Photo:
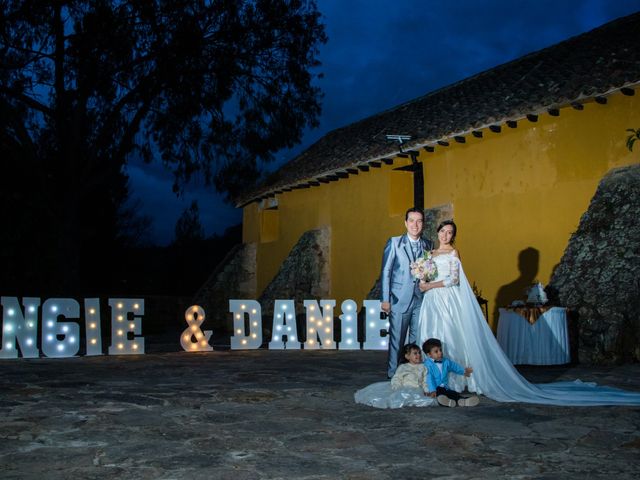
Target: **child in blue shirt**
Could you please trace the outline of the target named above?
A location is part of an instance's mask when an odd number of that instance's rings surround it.
[[[427,379],[428,395],[436,398],[440,405],[449,407],[462,406],[474,406],[480,402],[477,396],[464,397],[454,390],[449,389],[447,383],[449,373],[452,372],[469,377],[474,370],[470,367],[462,368],[459,364],[443,356],[441,340],[434,338],[430,338],[424,342],[422,349],[426,355],[424,363],[428,372]]]

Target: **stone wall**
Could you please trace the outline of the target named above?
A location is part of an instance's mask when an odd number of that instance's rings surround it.
[[[231,333],[233,329],[232,318],[229,312],[229,299],[255,299],[257,294],[256,261],[257,244],[252,243],[235,246],[220,263],[194,297],[193,302],[203,307],[206,313],[208,329],[214,328],[217,333]]]
[[[303,300],[327,298],[330,292],[331,283],[330,256],[331,235],[329,226],[320,229],[307,231],[302,235],[281,266],[279,271],[265,289],[258,300],[262,305],[263,325],[270,325],[270,320],[273,316],[273,307],[275,299],[294,299],[297,314],[304,314]]]
[[[438,247],[436,227],[444,220],[453,220],[453,204],[445,204],[424,210],[424,227],[422,237],[426,240],[430,240],[435,248]]]
[[[603,364],[640,360],[640,164],[611,170],[602,180],[587,211],[582,217],[578,229],[572,236],[560,263],[555,270],[547,290],[550,298],[575,311],[578,331],[578,357],[580,362]]]

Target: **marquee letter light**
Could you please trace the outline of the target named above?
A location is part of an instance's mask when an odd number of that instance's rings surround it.
[[[140,336],[142,332],[141,315],[144,315],[144,299],[109,299],[109,304],[112,310],[111,327],[111,344],[108,351],[109,355],[132,354],[144,354],[144,337]],[[133,332],[134,338],[129,339],[129,332]],[[133,313],[132,318],[128,318],[130,313]]]
[[[357,338],[357,305],[355,301],[350,299],[342,301],[341,308],[342,313],[339,317],[341,321],[341,341],[339,346],[340,350],[353,350],[360,349],[360,345]]]
[[[84,300],[85,321],[86,339],[86,355],[88,356],[103,355],[101,333],[100,309],[99,298],[88,298]]]
[[[233,317],[233,334],[230,339],[231,343],[231,349],[256,349],[260,347],[262,343],[262,316],[260,303],[255,300],[241,300],[233,299],[229,301],[229,310]],[[248,315],[248,336],[246,333],[247,330],[245,322]]]
[[[305,350],[318,349],[318,348],[327,349],[333,349],[337,348],[337,344],[334,339],[333,311],[336,304],[336,300],[320,300],[320,306],[316,300],[304,300],[304,304],[306,315],[307,340],[304,344]]]
[[[269,343],[269,349],[298,349],[302,346],[298,340],[294,300],[275,300],[274,305],[274,313],[272,331],[272,339]]]
[[[213,331],[202,331],[200,327],[205,319],[205,312],[203,308],[194,304],[185,311],[185,319],[188,325],[181,335],[180,342],[183,349],[190,352],[203,351],[213,351],[213,347],[208,343]]]
[[[70,319],[79,319],[80,309],[79,303],[75,299],[63,298],[52,298],[46,300],[42,307],[42,351],[48,357],[53,357],[58,358],[75,356],[79,349],[79,336],[80,328],[78,323],[58,321],[58,317],[64,317]],[[64,337],[61,339],[57,338],[60,336]]]
[[[363,347],[366,350],[387,350],[387,340],[381,337],[380,332],[382,330],[388,330],[389,326],[389,321],[380,319],[381,309],[381,302],[378,300],[366,300],[362,303],[366,311],[365,328],[365,341]]]
[[[2,343],[0,346],[0,358],[18,358],[18,348],[16,348],[16,340],[23,358],[35,358],[39,357],[39,352],[37,346],[38,308],[40,304],[40,298],[23,297],[24,314],[18,302],[18,298],[14,297],[2,297],[0,298],[3,309]]]

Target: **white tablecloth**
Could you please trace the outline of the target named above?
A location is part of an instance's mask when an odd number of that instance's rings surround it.
[[[570,353],[566,312],[565,308],[553,307],[539,317],[535,324],[530,324],[525,318],[511,310],[501,308],[499,318],[497,334],[497,340],[513,364],[544,365],[565,364],[570,362]]]

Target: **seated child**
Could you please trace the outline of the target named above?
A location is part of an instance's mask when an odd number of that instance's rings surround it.
[[[476,406],[479,402],[478,396],[464,397],[454,390],[449,389],[447,383],[449,371],[469,377],[473,371],[471,367],[463,368],[455,362],[447,358],[443,358],[442,345],[441,340],[434,338],[430,338],[423,343],[423,350],[427,356],[424,362],[428,372],[427,380],[428,384],[428,395],[432,397],[436,397],[439,404],[443,406],[451,407],[460,406]]]
[[[405,362],[400,364],[391,380],[391,386],[394,391],[404,387],[415,388],[422,390],[425,394],[427,393],[426,380],[427,370],[423,363],[420,349],[415,343],[411,343],[404,346],[402,351]]]
[[[425,407],[438,405],[436,399],[427,395],[426,379],[427,371],[422,361],[420,349],[416,344],[408,344],[403,347],[403,362],[398,368],[390,381],[378,382],[372,384],[357,391],[354,396],[355,402],[378,408]]]

